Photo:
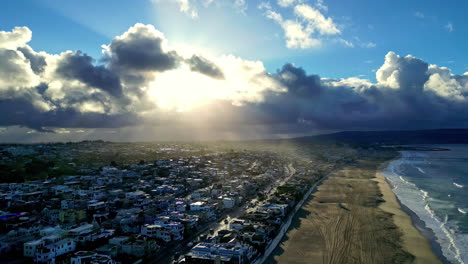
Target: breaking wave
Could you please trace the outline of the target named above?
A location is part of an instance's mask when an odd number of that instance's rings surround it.
[[[433,230],[436,240],[441,246],[442,254],[452,263],[456,263],[463,264],[468,263],[468,236],[463,234],[456,233],[456,225],[448,220],[447,214],[443,219],[439,218],[431,207],[428,201],[434,201],[427,191],[420,189],[413,183],[408,181],[402,174],[401,165],[414,162],[407,159],[408,153],[403,150],[401,158],[391,162],[383,172],[383,174],[391,184],[393,191],[400,201],[403,204],[415,213],[425,224],[427,228]],[[465,210],[458,208],[458,212],[466,214]]]
[[[416,167],[418,171],[424,174],[426,174],[426,173],[422,168],[418,167]]]

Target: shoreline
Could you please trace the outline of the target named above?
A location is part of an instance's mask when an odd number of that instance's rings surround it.
[[[435,234],[432,229],[428,228],[422,220],[410,209],[406,206],[400,202],[400,200],[396,197],[398,202],[400,205],[402,210],[410,216],[413,224],[420,233],[428,239],[434,254],[436,255],[443,264],[450,264],[450,263],[443,254],[442,250],[441,245],[437,242]]]
[[[280,243],[267,260],[268,263],[300,264],[305,263],[347,263],[351,258],[357,263],[369,264],[378,263],[441,263],[437,257],[432,251],[428,240],[413,226],[410,217],[400,207],[394,195],[393,206],[389,206],[392,192],[384,177],[380,177],[381,184],[376,179],[380,166],[395,157],[388,152],[382,155],[359,160],[333,173],[319,186],[313,196],[306,202],[295,217],[290,227]],[[414,246],[423,245],[422,249],[418,248],[415,253],[414,247],[408,247],[406,235],[408,228],[412,228],[416,238]],[[394,220],[396,214],[406,217],[407,225],[397,225]],[[392,208],[392,213],[381,208],[382,204]],[[380,184],[386,186],[388,192],[382,193]],[[387,202],[383,202],[383,196]]]
[[[415,257],[413,263],[419,264],[432,263],[449,263],[443,255],[440,244],[437,243],[434,232],[425,226],[424,222],[413,212],[403,204],[400,201],[394,192],[393,192],[391,184],[384,175],[383,171],[387,168],[389,164],[395,160],[400,159],[401,155],[398,156],[398,157],[385,162],[380,165],[376,172],[376,177],[374,180],[378,183],[383,199],[386,201],[379,205],[379,208],[387,212],[392,214],[392,220],[401,232],[401,241],[403,249],[411,254]]]

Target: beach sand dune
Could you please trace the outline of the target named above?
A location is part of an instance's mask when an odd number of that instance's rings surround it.
[[[395,263],[439,263],[437,258],[431,251],[428,241],[418,233],[410,233],[411,243],[419,243],[423,245],[416,248],[423,253],[414,254],[414,245],[406,245],[403,240],[402,229],[406,232],[412,227],[410,217],[409,222],[397,220],[401,227],[396,225],[393,218],[395,212],[401,218],[399,206],[393,199],[383,210],[380,205],[385,201],[379,185],[386,184],[384,180],[379,182],[375,180],[377,170],[384,160],[392,156],[363,160],[339,170],[330,175],[318,188],[313,197],[306,202],[294,219],[289,230],[278,247],[268,259],[267,263]],[[386,189],[385,196],[393,195],[390,189]],[[424,257],[424,262],[416,259],[415,255]]]

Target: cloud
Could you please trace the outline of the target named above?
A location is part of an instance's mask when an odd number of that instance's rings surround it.
[[[360,43],[360,46],[364,48],[374,48],[378,45],[376,43],[370,42],[362,42],[364,43]]]
[[[301,0],[278,0],[278,5],[282,6],[283,7],[288,7],[296,3],[297,2],[301,2]]]
[[[356,46],[351,42],[341,38],[340,38],[337,40],[345,46],[350,48],[354,48]]]
[[[214,78],[219,79],[223,79],[224,75],[222,71],[218,66],[206,59],[200,56],[194,55],[186,62],[189,64],[191,70],[194,71],[199,72]]]
[[[150,1],[156,4],[160,4],[164,2],[169,3],[174,3],[178,5],[179,9],[180,12],[185,14],[192,18],[193,19],[197,19],[198,17],[198,11],[194,5],[193,0],[152,0]],[[213,1],[211,0],[212,1],[207,1],[206,4],[208,5]]]
[[[234,7],[238,10],[244,14],[247,9],[248,8],[246,0],[234,0]]]
[[[328,7],[325,5],[323,0],[317,0],[315,6],[319,9],[325,11],[325,12],[328,11]]]
[[[32,32],[29,28],[25,27],[16,27],[11,31],[13,32],[0,31],[0,48],[10,49],[14,49],[18,47],[20,47],[24,45],[30,41],[32,37]]]
[[[357,77],[337,79],[329,79],[308,73],[300,67],[287,63],[274,73],[267,72],[262,62],[243,59],[232,55],[189,54],[172,48],[162,33],[149,25],[137,24],[103,47],[103,59],[95,59],[79,51],[68,51],[57,54],[49,54],[35,51],[27,44],[32,32],[24,28],[2,33],[0,53],[0,112],[0,127],[23,126],[37,131],[69,134],[65,131],[108,128],[119,129],[146,126],[163,127],[169,131],[171,126],[180,130],[196,127],[206,130],[234,133],[261,127],[262,133],[285,134],[307,133],[313,130],[432,128],[461,126],[468,127],[468,74],[458,75],[451,72],[448,68],[431,65],[422,59],[409,55],[401,56],[393,52],[388,52],[382,65],[376,72],[376,82]],[[323,26],[314,26],[316,32],[335,32],[331,24],[320,18],[317,23],[325,21]],[[278,16],[273,10],[266,9],[272,17]],[[284,22],[283,17],[274,18]]]
[[[164,4],[176,4],[178,7],[180,12],[186,15],[192,19],[199,19],[199,10],[203,8],[207,8],[211,6],[219,7],[223,5],[229,6],[229,7],[234,9],[243,14],[247,11],[248,5],[246,0],[231,0],[227,1],[211,0],[152,0],[150,1],[158,5],[162,8],[164,8]],[[216,3],[216,6],[211,4]]]
[[[305,4],[295,5],[294,11],[298,17],[304,19],[307,24],[307,27],[309,27],[323,35],[335,35],[340,33],[337,27],[331,18],[327,18],[319,11],[310,6]]]
[[[284,19],[282,15],[274,10],[268,3],[263,3],[259,5],[260,10],[265,10],[264,16],[274,21],[283,29],[286,40],[286,47],[292,49],[307,49],[316,47],[321,44],[321,37],[329,35],[337,35],[341,33],[337,26],[330,17],[326,17],[318,10],[306,4],[298,4],[294,6],[293,11],[295,19]],[[279,6],[288,7],[297,1],[279,1]],[[338,39],[338,41],[349,47],[354,45],[352,43],[343,39]]]
[[[322,80],[321,92],[319,96],[320,100],[316,101],[315,110],[307,116],[299,117],[323,127],[341,129],[359,128],[372,129],[442,127],[459,124],[461,114],[468,106],[466,99],[468,79],[465,75],[453,75],[447,68],[443,68],[433,65],[429,66],[425,61],[410,55],[402,57],[390,51],[385,58],[385,62],[376,73],[377,83],[372,83],[366,80],[355,78],[336,80]],[[325,109],[322,113],[319,109]],[[326,99],[334,98],[330,101]]]
[[[276,91],[281,89],[278,83],[265,69],[261,62],[245,60],[231,55],[212,57],[201,54],[189,54],[171,49],[163,34],[150,25],[136,24],[121,35],[116,37],[107,45],[103,45],[103,58],[97,60],[80,51],[68,51],[57,54],[48,54],[44,52],[37,52],[27,45],[31,32],[26,28],[16,29],[11,32],[3,32],[0,53],[0,109],[7,114],[0,118],[0,125],[10,126],[19,125],[46,132],[46,127],[57,127],[64,128],[73,127],[92,128],[129,126],[142,123],[155,124],[170,122],[180,109],[185,111],[212,101],[223,100],[236,105],[263,100],[263,92],[267,90]]]
[[[97,66],[93,65],[93,58],[79,51],[76,52],[67,52],[62,55],[57,67],[57,73],[62,77],[69,80],[77,80],[89,86],[98,88],[114,96],[122,96],[122,88],[119,77],[113,72],[103,66]]]
[[[162,71],[172,69],[176,67],[179,61],[179,58],[176,52],[167,50],[167,41],[162,33],[158,31],[151,25],[136,24],[123,34],[114,38],[109,46],[104,46],[105,50],[104,52],[110,65],[108,66],[112,69],[115,69],[123,71],[129,70],[130,71]]]
[[[302,25],[300,22],[291,20],[284,20],[280,14],[271,10],[267,10],[266,17],[273,20],[279,24],[282,28],[284,32],[286,40],[286,47],[292,49],[298,48],[301,49],[306,49],[318,46],[320,45],[320,40],[312,37],[313,32],[311,28],[308,28]]]
[[[454,31],[454,27],[452,23],[450,22],[445,25],[445,29],[449,32],[453,32]]]
[[[376,74],[377,82],[374,83],[368,80],[354,77],[342,79],[325,79],[313,74],[308,74],[302,69],[291,64],[286,64],[275,74],[275,78],[286,88],[286,92],[268,92],[264,101],[246,105],[236,111],[247,117],[243,122],[258,122],[264,124],[269,124],[271,131],[294,134],[314,130],[377,129],[412,129],[468,126],[468,118],[465,113],[468,109],[468,75],[453,75],[448,68],[431,65],[420,59],[410,55],[400,56],[393,52],[389,52],[385,57],[385,61]]]
[[[418,11],[414,13],[414,16],[418,18],[425,18],[425,16],[422,12]]]

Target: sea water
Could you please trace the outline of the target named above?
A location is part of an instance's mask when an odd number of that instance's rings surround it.
[[[383,173],[390,183],[394,192],[402,204],[412,211],[425,223],[425,227],[432,230],[436,241],[440,246],[444,257],[451,263],[468,263],[468,145],[434,145],[434,147],[451,149],[447,151],[401,151],[401,158],[391,161]]]

